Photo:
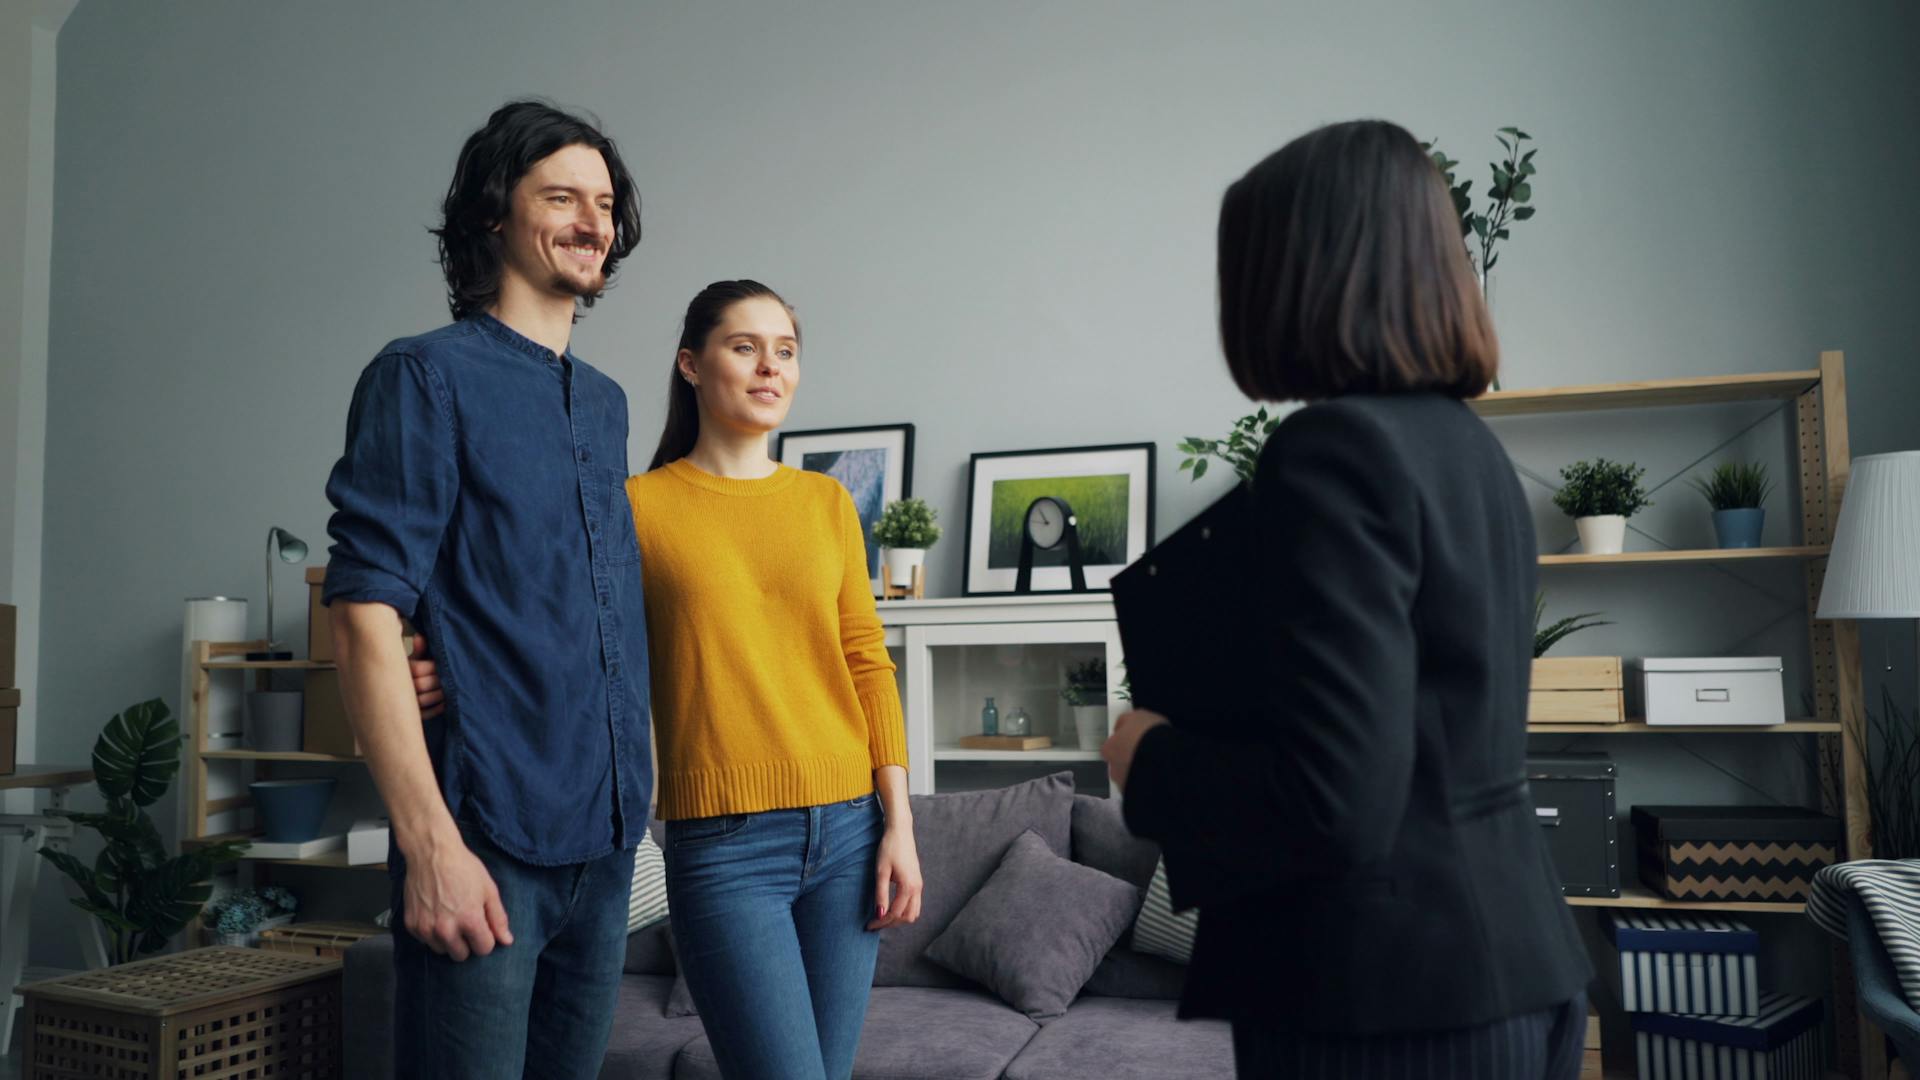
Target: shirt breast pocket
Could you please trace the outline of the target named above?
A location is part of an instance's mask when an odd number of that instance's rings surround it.
[[[604,469],[603,473],[608,494],[603,525],[608,565],[621,566],[638,562],[640,556],[633,516],[625,485],[626,475],[622,470]]]

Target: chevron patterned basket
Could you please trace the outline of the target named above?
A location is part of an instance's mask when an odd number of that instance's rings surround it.
[[[1815,872],[1843,858],[1843,825],[1837,818],[1800,808],[1769,806],[1638,806],[1632,810],[1640,878],[1651,889],[1668,899],[1780,902],[1805,902]]]

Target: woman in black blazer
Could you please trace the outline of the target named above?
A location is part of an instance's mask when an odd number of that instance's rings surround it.
[[[1242,582],[1251,607],[1240,632],[1255,661],[1241,671],[1247,703],[1227,716],[1135,711],[1121,718],[1105,752],[1131,831],[1162,844],[1175,908],[1202,912],[1180,1015],[1232,1020],[1240,1076],[1555,1079],[1578,1074],[1590,968],[1537,826],[1523,774],[1537,552],[1528,508],[1503,447],[1463,401],[1483,393],[1497,370],[1497,344],[1442,177],[1406,130],[1368,120],[1322,128],[1287,144],[1227,189],[1220,214],[1218,263],[1221,333],[1229,369],[1251,399],[1305,402],[1266,441],[1250,491],[1255,556]],[[1218,612],[1194,613],[1195,625],[1218,626]]]

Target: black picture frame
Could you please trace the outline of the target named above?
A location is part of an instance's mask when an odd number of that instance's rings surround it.
[[[810,452],[885,449],[890,452],[887,466],[883,472],[878,506],[861,506],[861,493],[849,490],[860,512],[869,555],[870,583],[875,595],[879,595],[881,568],[876,567],[877,551],[872,538],[873,527],[886,503],[912,496],[915,427],[911,422],[778,432],[773,457],[790,467],[803,468],[804,455]],[[893,454],[896,450],[898,459],[896,471]]]
[[[1119,562],[1104,562],[1086,567],[1089,592],[1106,593],[1112,575],[1141,556],[1154,544],[1156,504],[1156,445],[1149,442],[974,453],[969,460],[967,516],[964,533],[964,597],[1013,596],[1014,569],[992,569],[987,545],[991,523],[980,518],[981,513],[991,514],[991,494],[982,501],[982,485],[1010,479],[1030,479],[1045,475],[1044,465],[1063,458],[1112,455],[1110,466],[1128,475],[1142,496],[1136,507],[1129,486],[1129,519],[1124,556]],[[1036,568],[1033,594],[1071,594],[1066,567]],[[1010,471],[1029,475],[1001,476],[1008,464],[1015,467]]]

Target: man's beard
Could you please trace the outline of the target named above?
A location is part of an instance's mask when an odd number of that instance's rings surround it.
[[[604,272],[596,271],[590,282],[584,282],[565,274],[556,273],[551,282],[551,288],[557,293],[571,295],[590,304],[600,298],[607,285],[607,277]]]

